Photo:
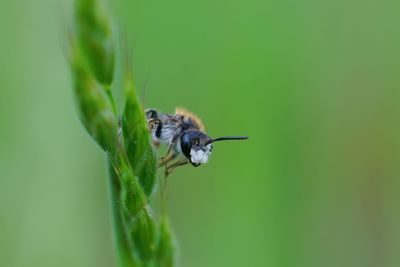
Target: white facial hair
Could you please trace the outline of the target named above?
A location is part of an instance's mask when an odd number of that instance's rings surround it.
[[[211,144],[210,144],[205,147],[205,151],[201,149],[197,150],[197,151],[192,148],[190,152],[191,158],[191,162],[198,164],[204,164],[208,162],[208,159],[211,153]]]

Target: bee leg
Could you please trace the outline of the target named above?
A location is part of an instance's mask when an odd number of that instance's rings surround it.
[[[180,166],[181,166],[185,165],[190,162],[186,159],[182,160],[176,162],[171,165],[166,167],[165,170],[165,177],[167,177],[171,174],[174,169]]]
[[[169,145],[166,155],[159,158],[160,160],[160,162],[164,162],[164,161],[168,160],[168,159],[171,155],[170,156],[174,143],[175,145],[175,142],[171,142]],[[174,152],[172,155],[175,154]]]
[[[160,146],[160,142],[157,140],[153,140],[152,143],[154,146],[154,147],[159,148]]]
[[[167,154],[167,156],[163,157],[160,158],[160,161],[158,167],[161,167],[165,165],[170,161],[176,158],[177,154],[174,152],[172,153],[168,154],[170,155]]]
[[[177,156],[177,152],[176,154],[175,149],[173,152],[172,150],[173,148],[177,141],[180,135],[180,133],[176,134],[175,135],[172,139],[172,140],[169,145],[168,148],[167,152],[165,156],[159,158],[160,160],[160,166],[164,165],[167,162],[173,159]],[[171,154],[171,150],[172,152],[172,156]]]

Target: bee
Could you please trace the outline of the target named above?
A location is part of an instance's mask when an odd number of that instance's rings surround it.
[[[160,144],[164,144],[168,146],[166,155],[160,158],[159,167],[165,166],[165,176],[169,176],[175,168],[191,163],[195,167],[207,163],[212,151],[214,142],[226,140],[238,140],[249,139],[245,136],[226,136],[213,139],[205,133],[205,128],[201,120],[194,114],[183,108],[176,108],[174,115],[162,113],[155,109],[150,108],[145,110],[147,125],[153,145],[158,148]],[[176,160],[173,164],[168,164]]]

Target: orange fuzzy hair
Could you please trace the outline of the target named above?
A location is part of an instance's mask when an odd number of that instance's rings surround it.
[[[200,131],[205,132],[205,128],[203,124],[203,123],[199,117],[192,113],[181,107],[177,107],[175,110],[175,114],[180,115],[184,117],[190,118],[196,126]]]

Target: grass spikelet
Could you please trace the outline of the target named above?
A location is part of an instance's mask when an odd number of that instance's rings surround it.
[[[125,103],[122,114],[118,114],[111,89],[113,85],[115,51],[111,23],[99,1],[93,0],[75,0],[74,28],[70,37],[70,49],[69,62],[74,83],[74,92],[79,114],[83,125],[91,137],[96,141],[106,154],[109,177],[110,193],[110,200],[113,222],[113,238],[119,267],[173,266],[172,259],[174,254],[171,235],[168,225],[156,222],[151,207],[150,198],[155,186],[156,176],[156,157],[151,145],[144,115],[143,108],[139,105],[134,88],[134,82],[128,56],[124,57],[126,62],[123,73],[119,74],[125,80],[123,88],[114,88],[125,91]],[[167,214],[162,214],[161,221],[165,220]]]
[[[110,85],[113,79],[115,55],[115,47],[113,39],[110,20],[106,13],[105,9],[101,2],[97,0],[81,0],[79,1],[75,1],[75,25],[77,32],[79,42],[87,57],[90,66],[97,80],[104,85]]]
[[[113,109],[113,106],[102,85],[97,82],[89,72],[79,55],[79,51],[74,51],[74,55],[71,55],[70,63],[72,75],[74,79],[74,93],[82,123],[91,137],[107,152],[111,152],[115,150],[115,146],[117,139],[117,125]]]

